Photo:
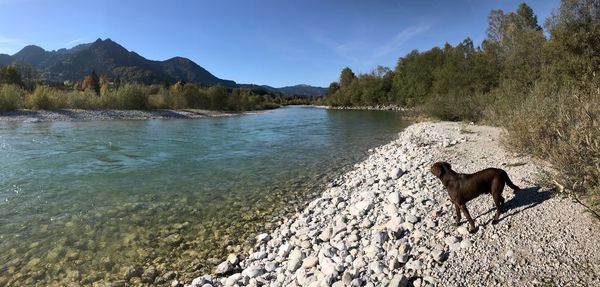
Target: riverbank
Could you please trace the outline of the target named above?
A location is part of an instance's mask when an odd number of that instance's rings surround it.
[[[157,119],[189,119],[207,117],[213,117],[230,116],[242,114],[237,112],[227,112],[207,110],[195,109],[169,110],[170,109],[145,110],[97,110],[75,109],[59,109],[55,110],[23,110],[0,112],[0,122],[40,122],[63,121],[84,121],[107,120],[134,120]]]
[[[378,105],[376,106],[316,106],[314,107],[336,110],[367,110],[388,111],[400,111],[402,112],[415,110],[411,108],[407,108],[396,105]]]
[[[255,247],[242,254],[232,254],[209,275],[196,278],[188,286],[228,285],[311,286],[331,285],[336,286],[427,286],[433,285],[462,286],[499,285],[503,286],[564,285],[600,285],[600,241],[600,228],[584,212],[584,208],[539,184],[539,174],[550,170],[547,164],[523,155],[507,152],[499,144],[501,130],[497,128],[442,122],[413,124],[402,132],[397,140],[373,150],[368,159],[355,165],[354,169],[331,183],[321,196],[309,203],[303,211],[284,221],[271,233],[258,235]],[[439,180],[428,171],[431,164],[441,160],[450,162],[458,172],[469,173],[491,166],[505,168],[514,183],[524,189],[515,193],[505,189],[506,209],[498,225],[491,225],[493,203],[489,195],[484,195],[469,203],[469,210],[479,228],[476,234],[468,234],[465,221],[458,229],[452,226],[454,211]]]

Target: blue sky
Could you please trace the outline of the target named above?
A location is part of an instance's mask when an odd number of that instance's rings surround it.
[[[448,43],[455,44],[470,36],[479,45],[485,36],[488,14],[491,9],[515,10],[521,1],[504,0],[488,1],[465,0],[457,1],[294,1],[290,0],[136,1],[0,0],[0,53],[13,54],[26,45],[33,44],[52,50],[93,41],[98,38],[109,38],[149,59],[163,60],[176,56],[188,57],[218,77],[242,83],[265,84],[278,87],[303,83],[324,86],[337,79],[342,68],[348,66],[358,73],[368,72],[379,65],[393,68],[399,58],[414,49],[425,50]],[[525,1],[535,12],[541,25],[546,17],[560,4],[558,0],[544,1]]]

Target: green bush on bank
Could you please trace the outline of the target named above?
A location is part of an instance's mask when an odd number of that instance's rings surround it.
[[[120,86],[110,89],[102,88],[100,93],[96,93],[93,89],[67,91],[44,85],[37,85],[32,91],[28,91],[17,85],[11,84],[0,84],[0,110],[6,111],[23,108],[32,109],[61,109],[65,108],[76,109],[136,109],[140,110],[149,109],[199,109],[229,111],[245,111],[277,108],[282,105],[295,104],[311,104],[320,102],[318,98],[308,97],[285,97],[279,94],[270,94],[250,88],[236,88],[230,89],[220,86],[203,87],[198,85],[177,83],[171,86],[150,86],[131,83],[126,83]]]
[[[0,85],[0,111],[8,111],[17,109],[21,108],[23,104],[23,100],[25,96],[26,92],[24,89],[17,85],[11,84],[6,85]]]

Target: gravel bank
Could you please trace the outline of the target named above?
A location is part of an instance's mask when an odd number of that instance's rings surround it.
[[[208,117],[227,116],[235,115],[240,113],[224,112],[194,109],[178,110],[94,110],[72,109],[61,109],[59,110],[22,110],[6,112],[0,112],[0,122],[38,122],[61,121],[80,121],[103,120],[113,120],[117,119],[124,120],[163,119],[180,119]]]
[[[213,274],[197,278],[186,286],[380,286],[571,286],[600,286],[600,227],[584,214],[581,206],[554,194],[551,190],[536,185],[536,176],[545,164],[535,162],[528,157],[507,152],[498,145],[500,130],[496,128],[442,122],[414,124],[403,131],[397,140],[373,150],[368,159],[355,165],[354,169],[333,182],[321,197],[311,201],[302,212],[287,220],[271,233],[258,235],[255,247],[244,254],[233,254],[217,267]],[[507,188],[504,192],[507,210],[497,225],[491,225],[493,201],[489,195],[483,195],[467,205],[480,230],[474,234],[468,234],[466,221],[458,229],[451,226],[454,211],[440,182],[429,171],[430,164],[439,160],[449,161],[458,172],[472,172],[491,166],[501,167],[507,171],[513,182],[524,189],[515,193]],[[175,280],[171,286],[184,285]]]

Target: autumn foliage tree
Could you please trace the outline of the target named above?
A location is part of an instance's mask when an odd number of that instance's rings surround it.
[[[82,90],[91,90],[95,92],[96,94],[100,94],[100,80],[98,76],[95,72],[94,70],[90,75],[85,76],[82,82],[82,87],[81,85]]]

